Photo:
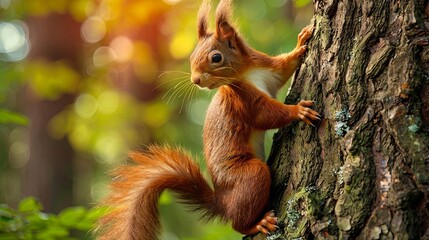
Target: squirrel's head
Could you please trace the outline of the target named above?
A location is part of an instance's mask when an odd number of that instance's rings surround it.
[[[216,29],[214,33],[208,32],[208,16],[210,12],[210,2],[205,0],[200,8],[198,18],[198,43],[190,58],[191,64],[191,81],[195,84],[202,88],[214,89],[223,85],[231,84],[238,79],[243,63],[243,59],[245,52],[245,48],[243,40],[238,35],[231,23],[231,0],[221,0],[216,11]]]

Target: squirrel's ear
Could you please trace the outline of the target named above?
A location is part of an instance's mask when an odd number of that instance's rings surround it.
[[[217,26],[216,33],[218,37],[222,40],[231,40],[235,35],[235,31],[233,28],[228,22],[224,21],[222,22],[220,22]]]
[[[198,15],[198,27],[197,25],[198,33],[198,38],[200,39],[206,36],[207,35],[208,27],[208,16],[210,12],[211,8],[211,4],[209,0],[204,0],[201,6],[200,7]]]
[[[235,32],[234,28],[230,25],[231,20],[232,2],[231,0],[221,0],[216,10],[216,35],[222,40],[229,40],[233,37],[235,36]]]

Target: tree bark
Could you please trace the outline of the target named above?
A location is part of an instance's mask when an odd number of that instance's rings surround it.
[[[394,1],[382,0],[343,1],[333,0],[315,0],[314,35],[308,44],[309,49],[292,85],[290,93],[286,99],[286,103],[296,103],[301,99],[315,100],[315,108],[324,116],[318,127],[313,128],[301,123],[296,123],[281,130],[275,135],[273,148],[268,161],[273,173],[273,181],[271,203],[278,216],[282,233],[279,239],[429,239],[429,133],[429,0]]]

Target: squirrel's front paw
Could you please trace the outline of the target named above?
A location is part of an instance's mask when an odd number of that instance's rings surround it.
[[[314,102],[312,101],[306,101],[302,100],[296,105],[298,108],[298,118],[308,124],[314,127],[314,125],[312,122],[321,120],[321,117],[319,113],[309,107],[313,106]]]
[[[295,49],[294,52],[295,56],[298,57],[302,57],[305,53],[307,49],[307,45],[302,45],[304,46],[300,46],[300,47]]]
[[[305,45],[305,42],[312,36],[314,29],[315,28],[311,25],[309,25],[302,29],[298,36],[298,39],[296,48],[298,48]]]

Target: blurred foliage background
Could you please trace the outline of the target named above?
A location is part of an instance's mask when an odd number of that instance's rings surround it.
[[[0,202],[19,209],[19,203],[24,197],[33,196],[41,202],[46,212],[59,213],[68,207],[79,205],[91,208],[105,195],[110,178],[107,172],[117,165],[125,163],[127,151],[140,148],[153,143],[165,143],[182,146],[201,158],[202,147],[201,136],[205,110],[213,93],[189,88],[189,56],[196,44],[196,17],[200,1],[194,0],[0,0]],[[235,14],[241,32],[254,48],[270,54],[277,54],[292,50],[296,43],[296,37],[302,27],[310,23],[312,8],[309,0],[237,0]],[[165,239],[240,239],[239,235],[231,230],[228,225],[198,223],[198,213],[187,212],[183,206],[176,204],[170,193],[164,193],[160,201],[160,209]]]

